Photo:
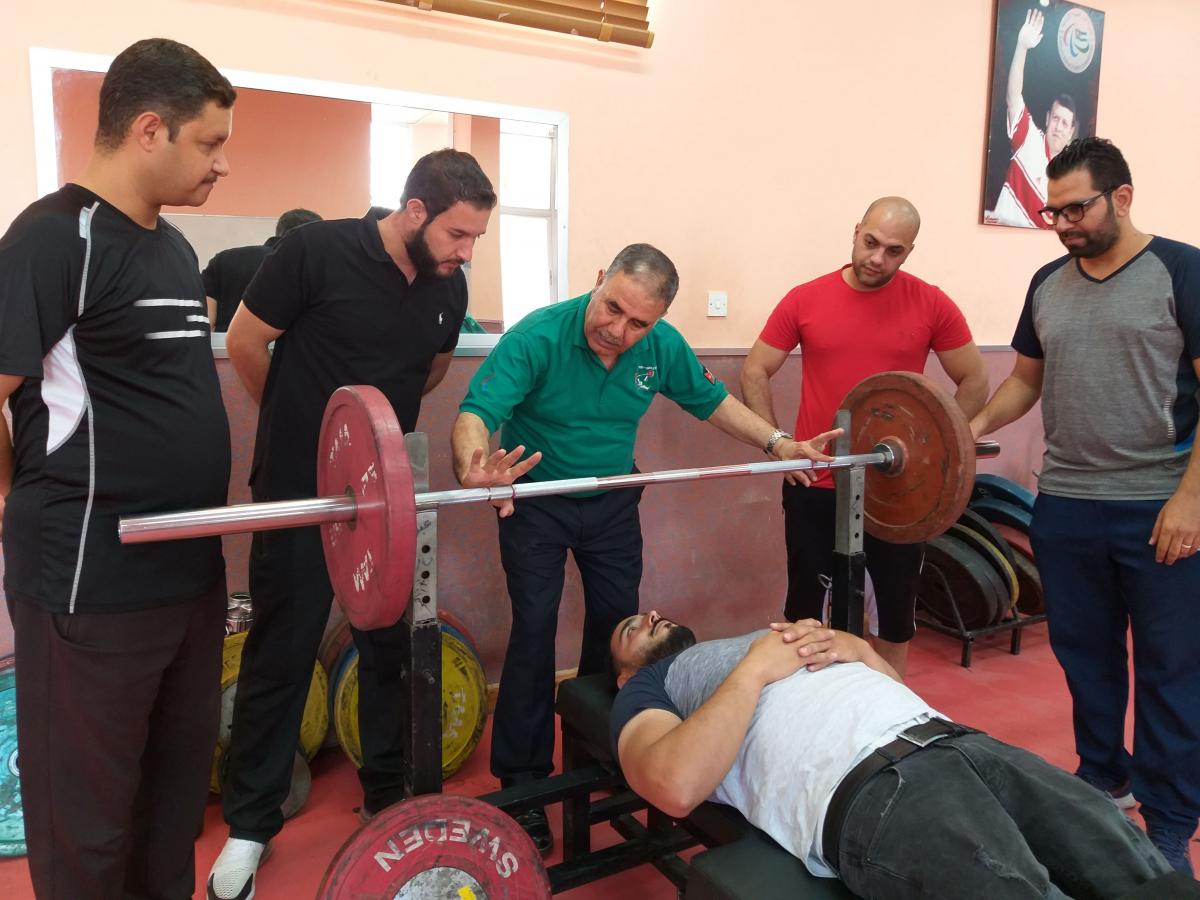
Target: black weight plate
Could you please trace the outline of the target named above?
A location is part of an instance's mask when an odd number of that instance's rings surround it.
[[[963,512],[957,523],[971,529],[987,538],[1000,552],[1010,565],[1014,565],[1014,549],[995,526],[980,514],[968,507]]]
[[[987,537],[968,527],[955,523],[946,534],[954,537],[973,549],[992,566],[1005,586],[1007,595],[1001,615],[1001,620],[1005,613],[1015,605],[1019,596],[1019,584],[1015,570],[995,545]]]
[[[972,630],[989,626],[999,620],[1006,605],[1008,590],[992,566],[974,550],[955,538],[944,534],[928,542],[918,590],[918,601],[936,620],[952,627],[958,626],[953,613],[956,604],[965,629]]]

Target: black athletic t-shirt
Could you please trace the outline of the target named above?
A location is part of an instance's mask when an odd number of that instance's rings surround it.
[[[201,274],[206,295],[216,301],[216,319],[212,330],[220,332],[227,331],[230,322],[245,293],[246,289],[269,250],[278,241],[273,236],[264,244],[230,248],[216,253]]]
[[[276,341],[264,389],[250,481],[255,499],[292,499],[316,495],[316,451],[324,409],[332,392],[345,384],[370,384],[380,389],[391,402],[404,432],[414,430],[420,409],[421,394],[435,355],[454,350],[467,305],[466,279],[460,269],[448,278],[418,276],[411,285],[383,246],[377,222],[391,211],[373,208],[362,218],[312,222],[287,234],[266,257],[242,299],[251,313],[284,334]]]
[[[144,229],[86,189],[69,184],[22,211],[0,242],[0,372],[26,378],[10,398],[16,470],[4,517],[5,590],[10,597],[58,612],[122,611],[167,605],[207,591],[223,574],[224,564],[218,537],[122,546],[116,527],[120,516],[225,504],[230,468],[229,430],[211,350],[204,295],[195,254],[178,230],[160,218],[154,230]]]

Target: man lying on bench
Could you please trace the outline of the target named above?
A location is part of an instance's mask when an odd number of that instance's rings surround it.
[[[611,650],[620,688],[610,716],[614,749],[631,789],[671,816],[683,817],[708,798],[733,806],[819,876],[840,876],[852,892],[866,898],[1063,897],[1120,897],[1171,869],[1145,836],[1103,793],[1038,757],[946,720],[901,683],[895,672],[865,641],[810,620],[729,639],[698,643],[690,630],[651,612],[624,619],[612,635]]]

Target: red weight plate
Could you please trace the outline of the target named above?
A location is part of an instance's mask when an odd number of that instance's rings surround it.
[[[468,646],[478,654],[478,645],[473,635],[469,630],[461,618],[455,614],[439,606],[437,615],[440,620],[454,629],[463,637]]]
[[[357,501],[357,514],[353,522],[337,522],[322,526],[322,539],[332,587],[351,624],[363,631],[392,625],[402,617],[411,596],[415,564],[416,524],[413,480],[400,425],[386,397],[376,388],[360,385],[339,388],[331,397],[324,413],[318,448],[318,492],[320,496],[350,495]]]
[[[901,449],[902,464],[890,473],[871,467],[866,472],[865,508],[866,530],[877,538],[894,543],[918,543],[943,533],[958,519],[969,500],[975,473],[975,446],[966,418],[951,396],[925,376],[906,372],[886,372],[866,378],[847,394],[840,407],[851,411],[851,454],[869,453],[884,440]]]
[[[472,896],[489,900],[543,900],[550,897],[549,879],[537,848],[514,820],[494,806],[473,798],[447,795],[424,795],[392,806],[377,814],[347,840],[328,867],[317,895],[318,900],[359,900],[363,898],[411,898]]]

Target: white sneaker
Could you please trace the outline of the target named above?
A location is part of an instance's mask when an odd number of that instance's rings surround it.
[[[255,894],[255,877],[257,869],[266,857],[269,845],[249,840],[229,838],[212,867],[207,884],[207,900],[252,900]]]

